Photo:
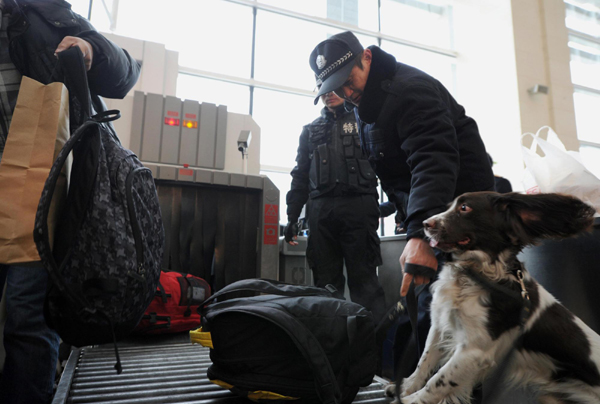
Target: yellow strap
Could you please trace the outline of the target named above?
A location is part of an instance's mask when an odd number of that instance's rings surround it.
[[[298,400],[298,397],[294,397],[284,396],[277,393],[266,391],[256,391],[247,393],[247,398],[253,401],[258,402],[262,400],[285,400],[289,401],[294,400]],[[223,388],[231,390],[236,388],[234,386],[225,382],[221,380],[209,380],[213,383]]]
[[[202,331],[202,327],[199,327],[201,328],[195,330],[191,330],[189,333],[190,335],[190,339],[192,343],[198,343],[205,347],[207,347],[213,349],[213,344],[210,332],[204,332]]]
[[[265,391],[255,391],[253,392],[249,392],[247,396],[248,399],[259,402],[261,400],[289,400],[287,401],[296,400],[300,398],[294,397],[284,396],[273,392]]]

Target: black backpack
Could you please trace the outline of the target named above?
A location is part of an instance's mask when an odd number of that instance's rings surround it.
[[[377,364],[377,352],[372,314],[358,304],[335,298],[329,290],[315,287],[294,285],[262,279],[249,279],[236,282],[225,287],[204,302],[200,309],[202,328],[190,332],[192,341],[211,348],[210,357],[213,363],[207,370],[207,376],[214,383],[226,388],[239,395],[260,402],[288,400],[298,403],[324,403],[335,404],[352,402],[360,387],[368,386],[373,380]],[[249,291],[267,293],[259,296],[237,298],[205,305],[224,295],[241,291]]]
[[[51,280],[45,306],[46,322],[56,330],[64,342],[76,346],[113,342],[129,334],[137,324],[153,298],[159,280],[163,251],[164,233],[157,193],[151,171],[143,166],[133,152],[122,147],[109,122],[121,116],[118,111],[106,111],[93,116],[85,68],[80,48],[74,47],[58,55],[70,91],[75,93],[76,101],[87,119],[72,135],[58,155],[43,189],[36,217],[34,237],[41,260],[48,271]],[[71,150],[73,161],[66,204],[58,221],[53,249],[50,245],[47,222],[50,204],[58,176]],[[120,373],[120,361],[116,370]]]

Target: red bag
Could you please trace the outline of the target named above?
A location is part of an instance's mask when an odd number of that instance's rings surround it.
[[[203,278],[177,272],[161,272],[160,281],[152,301],[135,330],[136,333],[150,334],[173,333],[191,330],[200,327],[200,315],[197,311],[200,304],[212,295],[209,284]]]

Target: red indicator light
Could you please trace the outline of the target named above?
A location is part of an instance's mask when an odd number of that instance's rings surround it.
[[[179,126],[180,124],[180,120],[178,119],[165,117],[164,123],[167,125],[172,126]]]
[[[183,120],[183,126],[187,128],[197,128],[198,124],[198,122],[197,121],[189,120]]]

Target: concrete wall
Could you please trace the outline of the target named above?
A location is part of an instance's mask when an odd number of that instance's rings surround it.
[[[522,127],[523,132],[534,132],[544,125],[549,125],[556,131],[568,150],[579,150],[579,143],[577,138],[572,85],[570,71],[570,54],[568,46],[568,33],[565,24],[565,5],[563,0],[511,0],[517,68],[517,76]],[[527,91],[536,84],[546,85],[549,90],[548,94],[532,94]]]

